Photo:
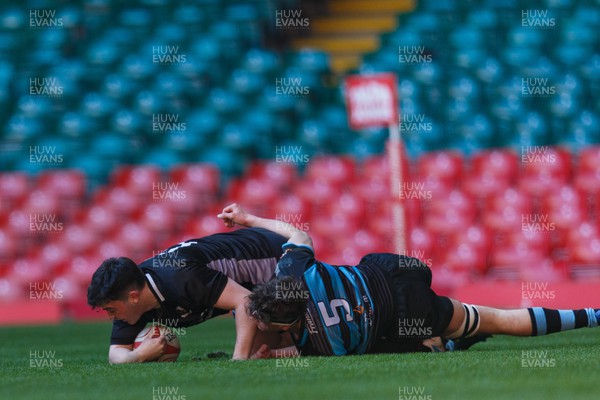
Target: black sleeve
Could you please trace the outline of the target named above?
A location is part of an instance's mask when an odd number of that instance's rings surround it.
[[[113,321],[112,331],[111,335],[110,344],[113,345],[133,345],[136,337],[144,328],[148,322],[143,314],[136,324],[132,325],[122,321],[116,320]]]
[[[228,277],[220,272],[202,265],[191,265],[181,271],[181,275],[177,277],[181,288],[181,294],[180,298],[193,310],[202,310],[213,307],[220,297],[228,281]]]
[[[290,243],[286,243],[282,248],[284,253],[279,261],[275,272],[277,277],[279,278],[287,276],[291,276],[300,279],[306,270],[312,266],[315,262],[314,252],[309,246],[297,245]]]

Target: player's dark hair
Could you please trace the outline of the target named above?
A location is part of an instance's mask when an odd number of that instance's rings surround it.
[[[135,262],[128,258],[124,257],[106,259],[94,273],[87,292],[87,302],[93,308],[101,307],[107,302],[115,300],[125,300],[128,290],[140,290],[144,287],[145,281],[144,275]]]
[[[297,321],[304,315],[308,298],[308,292],[301,280],[291,277],[285,277],[272,280],[256,287],[248,297],[247,311],[248,315],[255,319],[264,323],[291,323]]]

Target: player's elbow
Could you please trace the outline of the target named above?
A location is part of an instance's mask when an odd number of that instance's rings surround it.
[[[297,232],[293,232],[295,233],[290,237],[289,242],[299,245],[305,245],[310,247],[313,248],[313,244],[311,238],[306,232],[298,230]]]

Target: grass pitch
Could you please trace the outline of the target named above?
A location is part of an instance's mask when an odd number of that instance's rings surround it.
[[[600,329],[586,329],[536,338],[495,337],[464,352],[447,353],[352,356],[335,358],[316,357],[288,360],[264,360],[239,362],[207,357],[210,352],[223,351],[231,355],[234,339],[234,322],[229,318],[219,318],[186,330],[180,337],[182,352],[178,362],[111,366],[106,362],[110,327],[110,323],[65,324],[57,326],[0,328],[1,357],[0,382],[0,399],[52,400],[57,399],[139,399],[143,400],[244,399],[351,399],[374,400],[512,399],[600,399],[598,380],[600,376]]]

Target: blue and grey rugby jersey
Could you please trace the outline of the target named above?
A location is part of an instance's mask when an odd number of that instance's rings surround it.
[[[394,307],[389,286],[382,271],[365,265],[349,266],[334,266],[315,260],[313,250],[309,247],[289,243],[283,246],[285,252],[278,265],[276,272],[278,277],[291,276],[302,279],[308,294],[309,299],[299,338],[295,345],[303,355],[333,355],[362,354],[368,352],[373,343],[393,318]]]

